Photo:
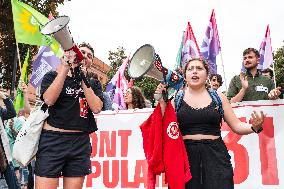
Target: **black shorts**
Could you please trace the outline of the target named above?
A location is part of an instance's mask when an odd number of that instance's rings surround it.
[[[186,185],[186,189],[234,189],[233,176],[233,170],[231,162],[231,158],[225,145],[221,138],[214,140],[184,140],[187,152],[191,170],[192,178]]]
[[[79,132],[62,132],[43,130],[42,131],[36,156],[35,175],[42,177],[53,178],[57,178],[62,176],[67,177],[79,177],[87,175],[91,173],[91,163],[90,159],[91,151],[91,147],[89,135],[87,133]]]

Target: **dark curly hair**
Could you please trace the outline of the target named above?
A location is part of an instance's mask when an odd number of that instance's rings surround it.
[[[186,71],[189,65],[189,63],[196,60],[202,62],[203,65],[206,71],[207,75],[210,75],[210,71],[208,62],[204,59],[200,58],[194,58],[190,59],[186,62],[183,70],[183,75],[185,79],[186,77]],[[208,80],[205,84],[205,87],[208,88],[210,87],[210,83],[209,85]]]
[[[84,42],[80,44],[79,47],[86,47],[91,50],[91,51],[94,57],[94,51],[93,47],[88,43]]]
[[[217,81],[220,85],[221,87],[223,83],[222,76],[219,74],[211,74],[209,78],[210,80],[210,82],[215,75],[217,79]]]
[[[129,89],[131,90],[132,98],[133,109],[137,108],[142,109],[146,107],[145,98],[140,88],[139,88],[135,86],[134,86],[130,88]],[[128,109],[127,103],[126,106]]]

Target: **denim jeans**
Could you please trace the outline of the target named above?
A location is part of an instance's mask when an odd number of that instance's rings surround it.
[[[27,185],[28,184],[28,180],[29,172],[27,165],[26,167],[20,167],[20,184],[23,185]]]
[[[9,189],[20,189],[19,182],[18,184],[17,178],[15,174],[15,171],[13,166],[11,162],[4,173],[4,176]]]
[[[2,178],[1,176],[0,181],[0,189],[8,189],[8,187],[4,178],[5,177]]]

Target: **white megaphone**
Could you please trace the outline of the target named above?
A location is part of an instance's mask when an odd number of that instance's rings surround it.
[[[83,54],[81,52],[77,46],[74,42],[70,32],[67,26],[70,20],[71,19],[67,16],[61,16],[57,18],[50,21],[41,29],[41,33],[45,35],[52,35],[61,46],[64,50],[64,51],[69,53],[70,54],[75,53],[77,56],[77,63],[82,61],[84,58]]]
[[[176,90],[180,89],[182,87],[184,79],[181,75],[164,67],[163,66],[160,58],[158,54],[156,54],[154,48],[150,44],[146,44],[142,46],[134,53],[134,54],[129,63],[128,68],[129,76],[134,79],[138,79],[144,76],[153,78],[159,81],[167,84],[167,86]],[[156,95],[154,95],[155,99],[161,98]]]

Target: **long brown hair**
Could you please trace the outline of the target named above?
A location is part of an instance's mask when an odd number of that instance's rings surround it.
[[[146,107],[145,98],[140,88],[139,88],[135,86],[132,87],[128,89],[132,90],[131,91],[132,97],[132,102],[134,110],[136,108],[142,109]],[[126,107],[128,108],[128,106],[126,103]]]

